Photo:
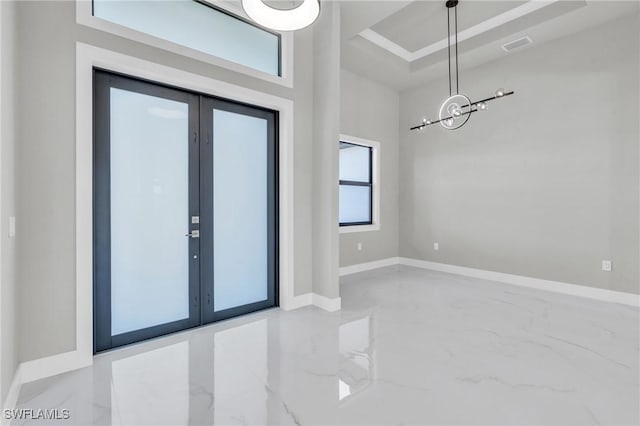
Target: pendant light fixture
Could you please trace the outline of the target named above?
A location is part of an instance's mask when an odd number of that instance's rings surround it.
[[[242,0],[242,6],[246,14],[254,21],[261,26],[278,31],[292,31],[301,29],[313,24],[318,17],[320,12],[320,0],[302,0],[301,4],[291,9],[278,9],[265,4],[263,0]]]
[[[513,94],[513,91],[506,91],[503,89],[498,89],[493,96],[477,101],[471,101],[468,96],[460,93],[459,88],[458,49],[457,7],[459,0],[449,0],[444,4],[447,8],[447,29],[449,77],[449,97],[445,99],[440,108],[437,120],[430,120],[425,118],[420,125],[414,126],[409,130],[421,130],[427,126],[438,123],[447,130],[455,130],[465,125],[473,112],[483,111],[487,109],[487,103],[493,100],[505,97]],[[451,9],[453,9],[454,19],[454,30],[455,38],[452,53],[451,32]],[[455,59],[455,77],[452,73],[452,59]],[[452,90],[455,82],[455,92]]]

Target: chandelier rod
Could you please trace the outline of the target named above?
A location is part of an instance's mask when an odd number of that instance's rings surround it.
[[[460,93],[459,88],[459,71],[458,50],[458,26],[457,7],[457,3],[454,8],[455,24],[455,48],[456,70],[456,93],[458,94]]]
[[[447,48],[448,46],[448,64],[449,72],[448,70],[449,96],[453,95],[452,94],[452,85],[451,62],[451,50],[450,31],[451,33],[450,26],[450,8],[447,8],[447,29],[448,37],[447,41],[448,43]]]

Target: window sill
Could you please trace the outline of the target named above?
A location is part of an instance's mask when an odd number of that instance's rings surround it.
[[[339,234],[353,233],[362,232],[379,231],[381,225],[377,224],[373,224],[371,225],[365,225],[343,226],[339,226]]]

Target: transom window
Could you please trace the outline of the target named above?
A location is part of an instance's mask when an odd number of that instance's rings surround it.
[[[341,141],[339,152],[339,221],[341,226],[369,225],[373,224],[373,147],[361,145],[354,143]]]
[[[225,10],[213,6],[204,0],[146,1],[93,0],[93,15],[98,18],[183,46],[275,76],[281,76],[281,36],[257,26]]]

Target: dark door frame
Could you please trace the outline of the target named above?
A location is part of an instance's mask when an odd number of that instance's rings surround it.
[[[200,132],[204,142],[200,146],[200,158],[213,158],[214,153],[213,144],[213,110],[220,110],[263,119],[267,121],[268,136],[267,167],[268,179],[267,183],[268,193],[268,223],[273,225],[268,227],[268,241],[269,245],[268,256],[268,294],[266,300],[232,308],[214,313],[214,279],[213,262],[209,263],[201,262],[201,273],[202,323],[205,324],[261,310],[278,305],[278,243],[278,173],[277,114],[271,111],[211,97],[202,97],[201,102],[201,124]],[[212,161],[201,161],[200,176],[201,203],[200,229],[202,235],[213,235],[214,220],[213,215],[213,204],[216,199],[205,195],[214,193],[213,188],[214,177]],[[214,259],[213,239],[204,239],[200,241],[202,258]]]
[[[93,349],[94,353],[168,334],[279,305],[279,276],[278,259],[279,253],[278,174],[278,112],[258,107],[116,73],[94,68],[93,135],[93,292]],[[212,167],[201,167],[212,162],[203,161],[207,145],[202,136],[210,133],[207,137],[211,140],[210,130],[204,131],[203,105],[213,105],[217,108],[268,119],[269,136],[268,165],[269,177],[269,264],[268,300],[225,310],[217,313],[205,314],[207,301],[213,306],[213,273],[203,266],[214,262],[202,262],[204,246],[214,244],[208,239],[191,238],[189,245],[189,317],[185,319],[111,336],[110,229],[110,91],[111,87],[183,102],[189,104],[189,217],[185,219],[185,230],[194,229],[190,220],[190,216],[201,216],[200,231],[202,236],[210,221],[212,230],[213,218],[202,220],[200,200],[213,197],[202,197],[203,173],[212,172]],[[205,287],[211,287],[211,297],[205,299]]]

